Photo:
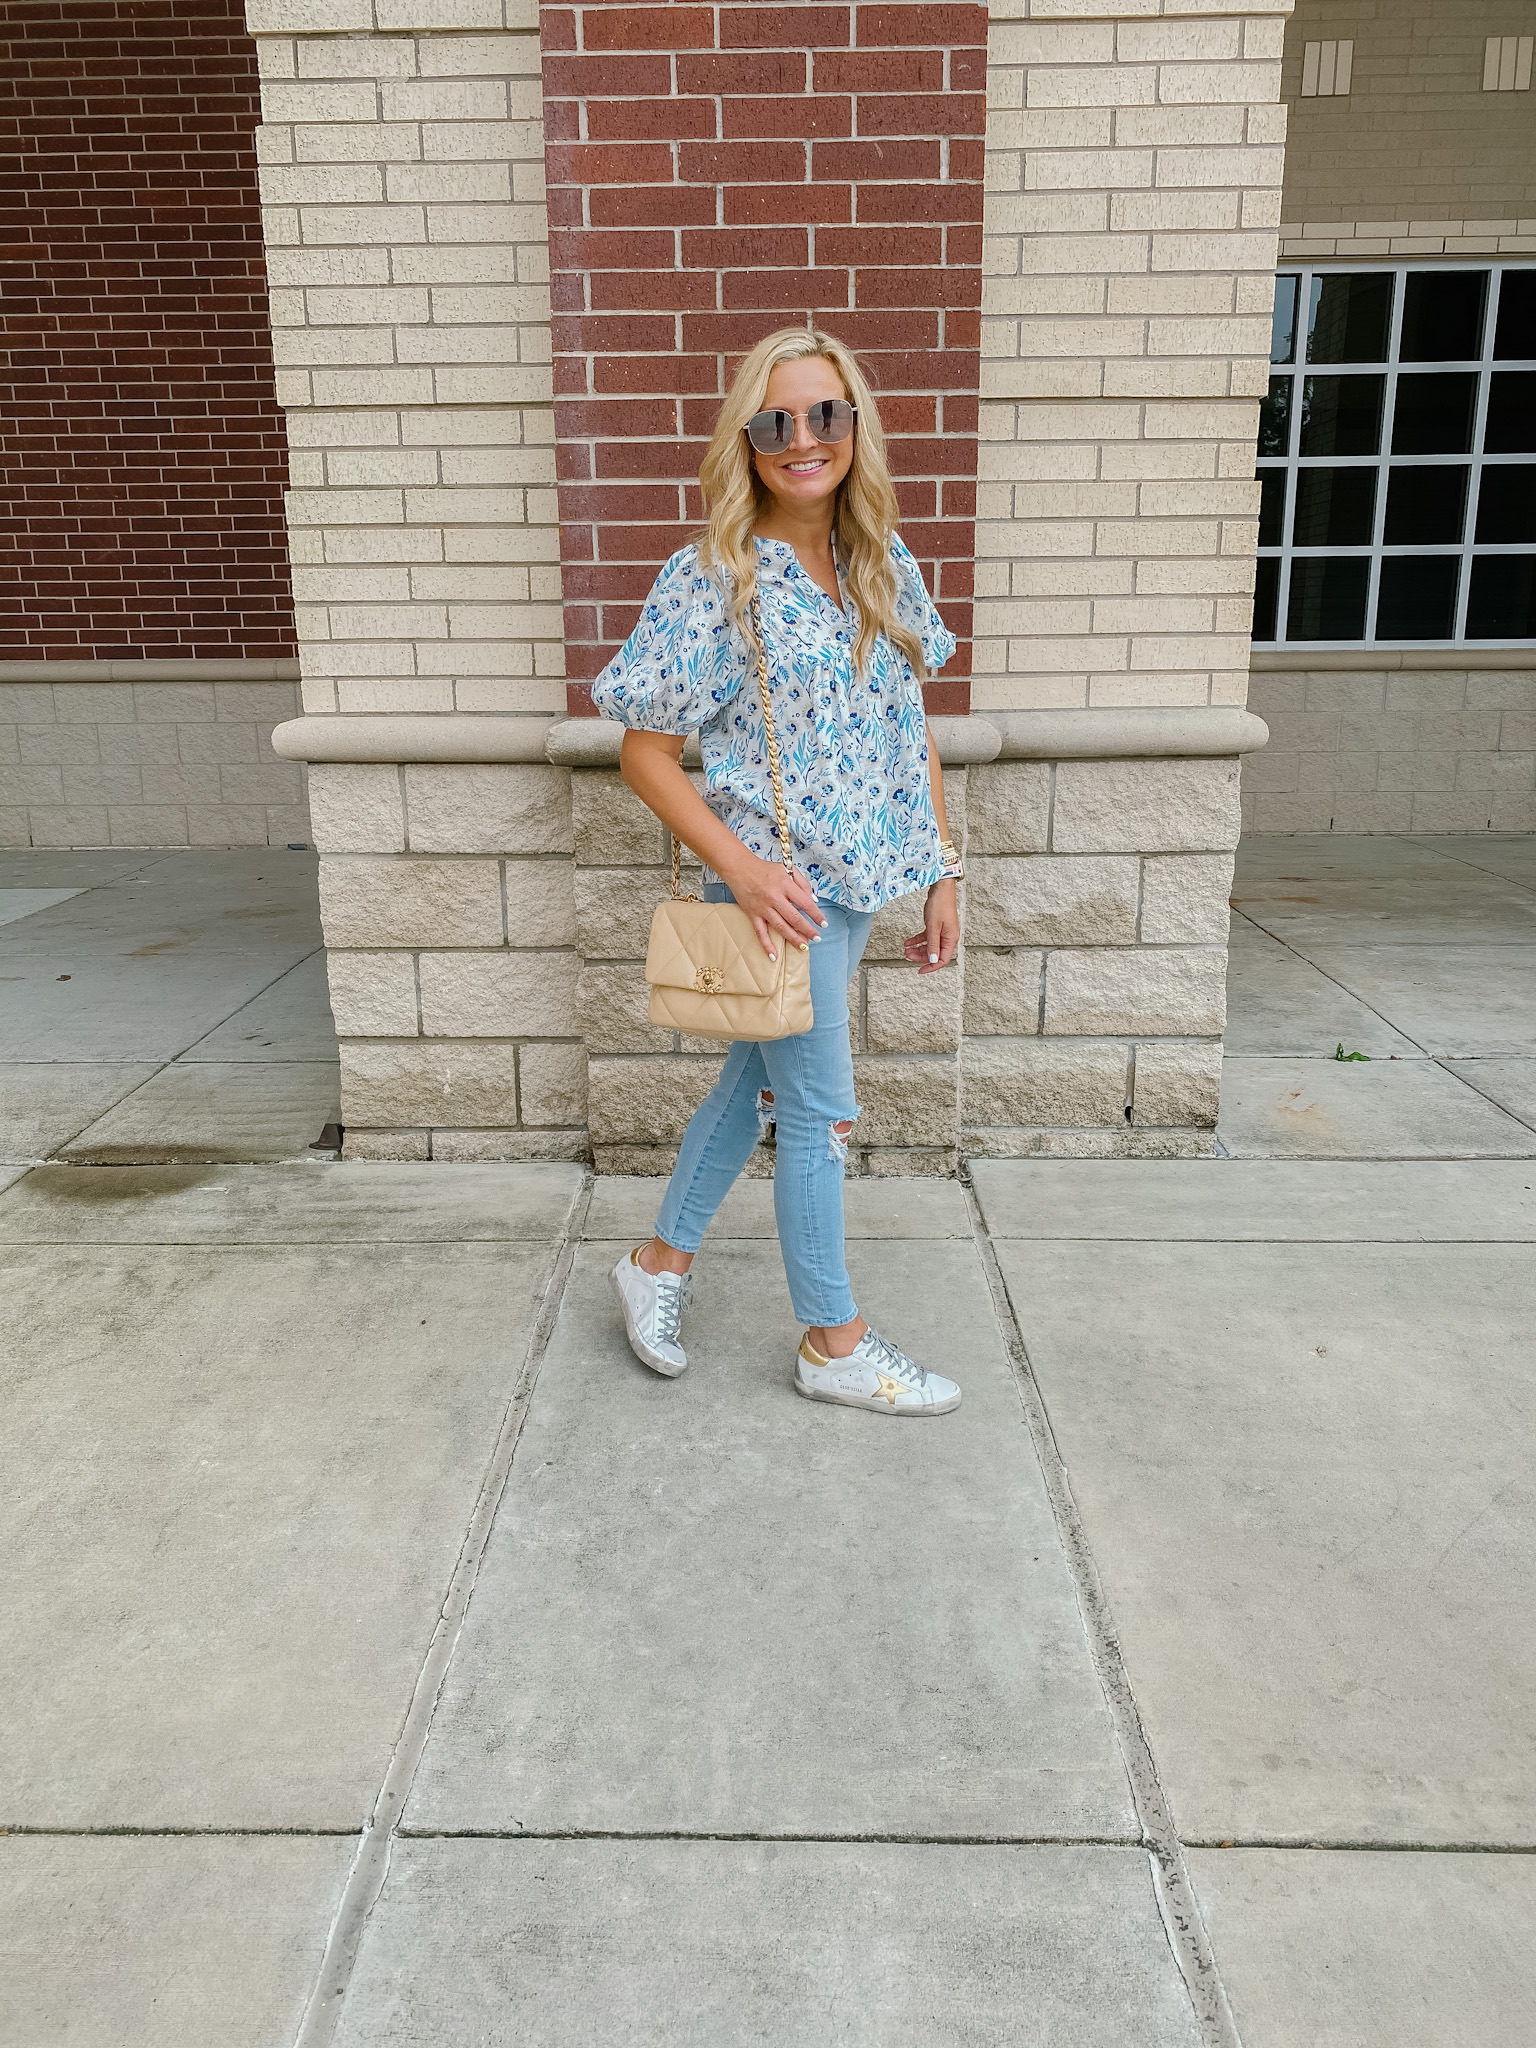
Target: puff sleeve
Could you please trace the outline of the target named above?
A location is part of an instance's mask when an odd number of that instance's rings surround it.
[[[591,686],[592,700],[599,713],[630,728],[681,736],[698,730],[736,695],[746,674],[746,649],[729,616],[722,590],[700,562],[697,548],[691,545],[672,556],[659,574],[632,634]]]
[[[928,593],[919,566],[899,537],[892,536],[892,563],[896,585],[896,616],[899,622],[914,632],[921,642],[927,671],[931,674],[942,668],[955,652],[956,641],[941,619]]]

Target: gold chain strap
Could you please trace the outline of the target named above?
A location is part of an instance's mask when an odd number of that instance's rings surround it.
[[[772,706],[767,661],[761,628],[758,601],[754,594],[750,607],[750,622],[756,646],[758,687],[763,714],[770,781],[780,842],[780,859],[789,874],[796,872],[783,787],[781,761]],[[671,895],[679,899],[681,892],[681,843],[674,834],[671,838]]]

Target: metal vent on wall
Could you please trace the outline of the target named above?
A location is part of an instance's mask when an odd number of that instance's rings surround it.
[[[1352,69],[1353,39],[1312,41],[1304,43],[1301,97],[1346,96],[1349,92]]]
[[[1486,40],[1482,90],[1487,91],[1524,91],[1530,89],[1534,37],[1527,36],[1491,36]]]

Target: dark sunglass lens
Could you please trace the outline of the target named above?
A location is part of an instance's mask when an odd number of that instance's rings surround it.
[[[781,452],[791,444],[794,432],[793,417],[783,410],[769,409],[756,415],[748,422],[747,431],[750,442],[759,452],[768,453]]]
[[[809,410],[808,425],[813,437],[824,443],[836,443],[847,437],[853,425],[854,412],[850,403],[843,400],[820,401]]]

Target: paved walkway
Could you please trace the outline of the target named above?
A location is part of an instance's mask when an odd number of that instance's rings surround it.
[[[555,1166],[386,1167],[325,1161],[132,1163],[55,1112],[55,1164],[17,1165],[0,1205],[8,1424],[0,2025],[4,2048],[735,2047],[989,2048],[1012,2040],[1056,2048],[1519,2048],[1534,2034],[1529,1961],[1536,1932],[1536,1486],[1536,1131],[1510,1076],[1462,1066],[1531,1061],[1532,886],[1507,881],[1528,841],[1435,855],[1483,901],[1438,909],[1453,941],[1393,938],[1378,845],[1286,842],[1236,892],[1284,945],[1293,1008],[1275,1000],[1237,1050],[1256,1078],[1224,1141],[1273,1128],[1297,1151],[1373,1128],[1356,1085],[1401,1111],[1405,1075],[1464,1107],[1438,1157],[978,1164],[973,1183],[863,1182],[849,1187],[854,1281],[871,1315],[966,1386],[959,1415],[911,1430],[792,1399],[794,1335],[763,1182],[738,1187],[701,1262],[688,1376],[663,1383],[628,1358],[604,1270],[646,1228],[656,1188]],[[39,1028],[13,1003],[17,1065],[150,1068],[115,1099],[126,1107],[183,1066],[306,1065],[259,1007],[305,957],[306,930],[232,948],[223,995],[188,977],[140,1000],[110,998],[175,925],[219,932],[239,890],[211,879],[201,922],[120,875],[9,926],[29,967],[86,979],[89,1005]],[[1479,947],[1489,1002],[1457,1046],[1428,954]],[[1275,901],[1296,875],[1341,924],[1332,949]],[[190,1059],[221,1033],[263,1060]],[[1398,950],[1394,994],[1354,956]],[[1282,1107],[1296,1089],[1329,1089],[1321,1119]],[[190,1142],[148,1117],[128,1147]]]

